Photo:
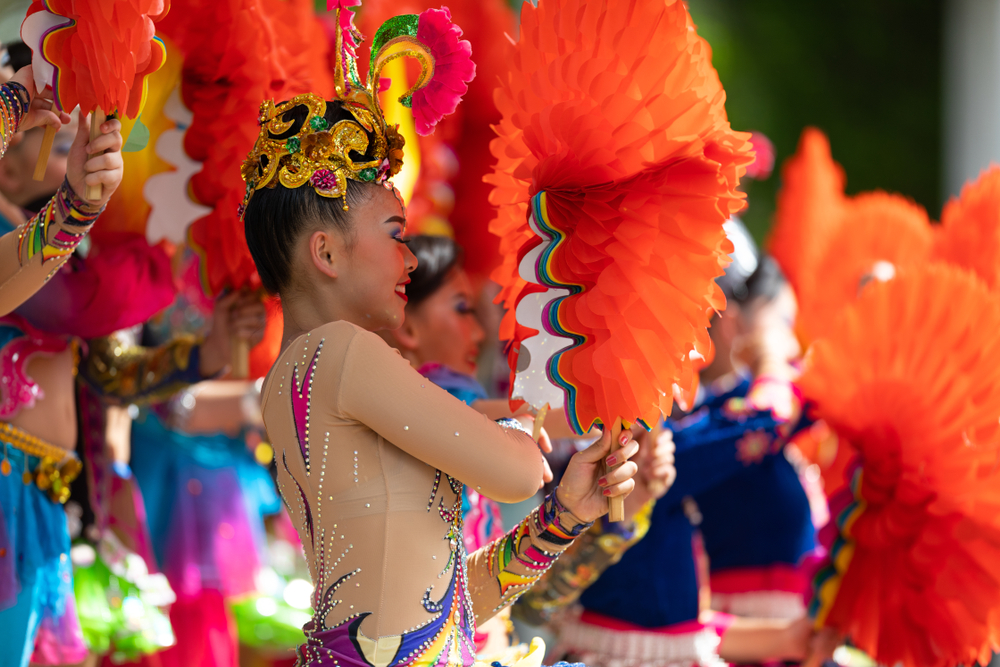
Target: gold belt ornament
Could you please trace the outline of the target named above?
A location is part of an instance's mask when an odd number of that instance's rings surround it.
[[[4,455],[0,467],[0,475],[9,476],[13,469],[7,455],[7,446],[11,446],[27,455],[39,458],[40,462],[34,471],[29,471],[26,466],[22,476],[23,484],[28,485],[34,482],[40,490],[47,492],[50,499],[64,505],[70,497],[70,486],[82,470],[82,464],[75,453],[52,445],[6,422],[0,422],[0,440],[4,445]]]

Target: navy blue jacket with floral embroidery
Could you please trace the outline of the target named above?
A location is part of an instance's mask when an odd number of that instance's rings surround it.
[[[759,528],[753,541],[760,546],[775,537],[762,528],[769,520],[771,494],[762,495],[759,502],[729,488],[735,479],[742,484],[770,484],[772,479],[783,485],[789,481],[785,466],[792,467],[781,453],[786,439],[778,436],[778,423],[768,411],[736,415],[727,409],[728,399],[745,396],[750,386],[747,379],[717,392],[707,391],[693,413],[668,424],[675,434],[677,480],[667,494],[655,504],[648,535],[624,554],[620,562],[610,567],[580,598],[586,610],[645,627],[659,628],[698,619],[698,583],[692,545],[695,530],[685,510],[685,498],[697,500],[706,547],[714,566],[741,558],[739,554],[712,553],[714,547],[731,542],[724,537],[736,520],[748,522]],[[775,544],[775,552],[793,552],[815,539],[811,532],[805,541],[798,529],[789,548],[784,537]],[[805,516],[808,520],[808,503],[803,492],[800,500],[805,503]],[[802,419],[795,431],[808,424]],[[794,512],[800,514],[801,505]]]

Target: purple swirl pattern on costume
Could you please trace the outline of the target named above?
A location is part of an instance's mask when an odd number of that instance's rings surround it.
[[[462,520],[461,503],[463,484],[447,475],[448,486],[455,496],[449,510],[443,497],[439,502],[439,513],[449,526],[447,536],[452,552],[443,572],[451,571],[448,585],[440,599],[432,599],[430,588],[423,596],[421,605],[432,616],[426,624],[401,635],[393,658],[387,663],[387,667],[434,666],[452,664],[451,659],[459,655],[463,665],[475,662],[475,620],[471,598],[468,591],[468,579],[466,567],[466,553],[462,539]],[[297,649],[299,665],[313,667],[371,667],[364,648],[372,649],[376,639],[366,637],[360,629],[361,623],[372,613],[366,612],[352,615],[332,628],[325,626],[326,615],[341,601],[332,599],[338,587],[361,570],[356,570],[343,576],[326,591],[318,602],[313,620],[304,628],[307,642]],[[316,591],[324,591],[327,563],[325,551],[321,543],[316,549]],[[440,490],[441,472],[435,475],[432,492],[428,502],[428,511],[432,508]]]

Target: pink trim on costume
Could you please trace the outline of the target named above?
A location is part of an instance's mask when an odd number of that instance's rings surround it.
[[[719,637],[721,639],[735,621],[736,616],[721,612],[712,611],[707,616],[707,620],[700,624],[704,627],[713,629]]]
[[[579,622],[611,630],[626,632],[634,631],[657,634],[676,635],[695,633],[709,626],[697,620],[692,620],[668,626],[657,628],[649,628],[587,610],[583,610]],[[726,628],[733,622],[730,617]],[[718,615],[728,617],[725,613]]]
[[[772,566],[762,567],[735,568],[711,573],[710,581],[712,593],[732,594],[765,591],[779,591],[800,594],[809,588],[809,582],[804,572],[798,567],[785,564],[777,564]]]
[[[14,416],[23,408],[34,408],[36,400],[44,398],[43,390],[26,372],[27,363],[37,354],[55,355],[66,350],[70,341],[65,337],[52,335],[34,328],[24,319],[15,315],[7,315],[0,319],[0,327],[10,327],[19,330],[23,335],[14,338],[0,349],[0,390],[2,397],[0,404],[0,420],[6,420]]]

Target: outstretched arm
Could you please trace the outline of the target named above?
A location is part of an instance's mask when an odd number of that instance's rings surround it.
[[[101,135],[91,142],[89,138],[89,123],[82,119],[70,153],[67,177],[57,193],[39,213],[16,229],[0,238],[0,315],[8,314],[43,286],[69,257],[84,238],[122,178],[122,169],[120,124],[116,119],[101,124]],[[13,81],[0,86],[0,130],[4,152],[15,131],[27,121],[36,122],[52,111],[30,111],[30,98],[25,87]],[[102,199],[89,202],[78,195],[87,185],[103,185]]]

